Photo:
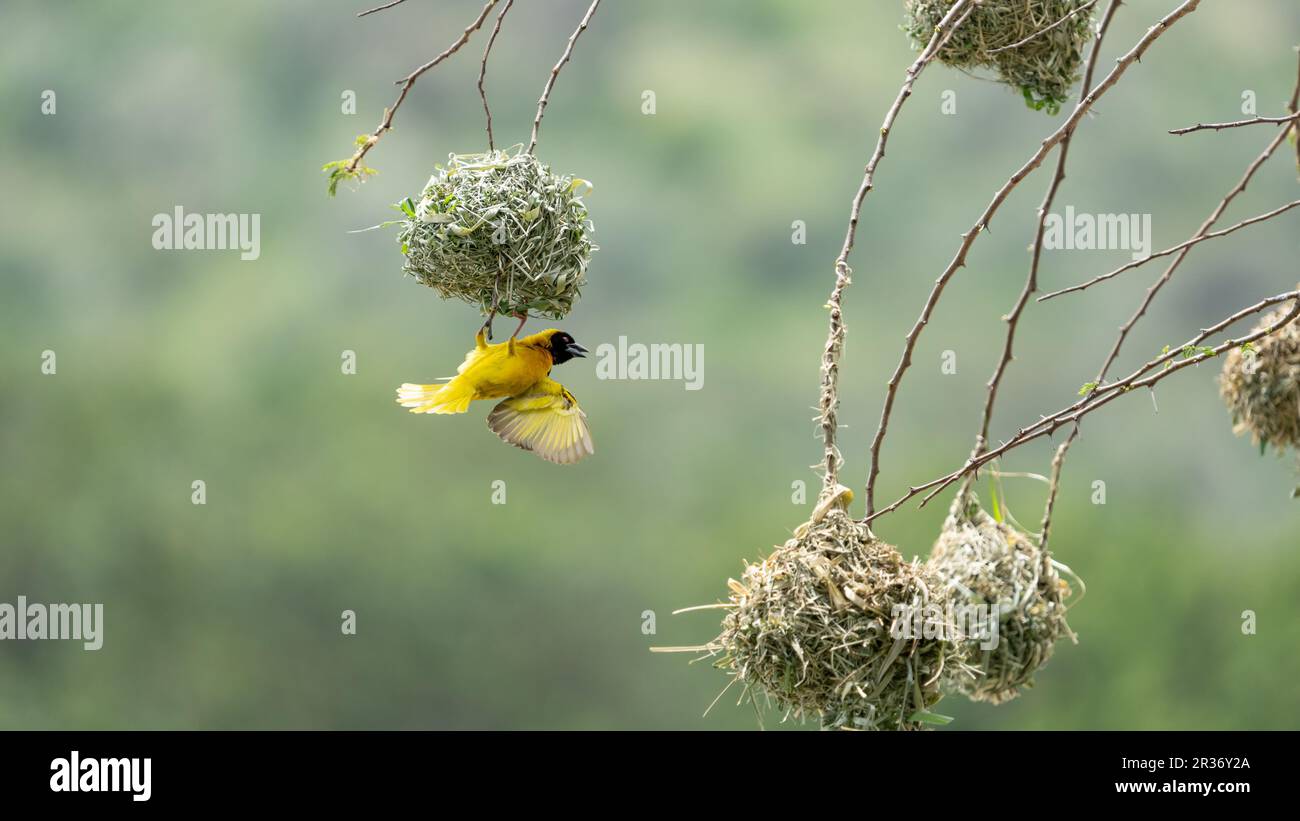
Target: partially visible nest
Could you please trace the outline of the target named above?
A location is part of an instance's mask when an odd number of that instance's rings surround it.
[[[938,59],[946,65],[963,70],[986,68],[995,72],[1001,81],[1019,90],[1030,107],[1056,114],[1080,76],[1085,46],[1094,35],[1091,10],[1083,10],[1090,0],[980,0],[938,53]],[[920,49],[932,39],[937,26],[957,0],[906,0],[904,29]]]
[[[1231,413],[1236,434],[1249,432],[1253,441],[1263,450],[1270,446],[1280,452],[1290,447],[1300,452],[1300,322],[1294,321],[1242,348],[1235,348],[1226,356],[1220,380],[1220,392]],[[1277,323],[1291,310],[1285,306],[1261,319],[1257,331]]]
[[[981,509],[972,493],[955,502],[927,563],[928,569],[943,579],[951,591],[955,610],[963,603],[983,609],[996,606],[997,633],[980,636],[966,623],[968,661],[977,676],[951,679],[950,686],[974,700],[999,704],[1017,697],[1022,687],[1032,686],[1034,674],[1045,665],[1053,654],[1055,643],[1063,635],[1074,637],[1066,622],[1065,598],[1072,592],[1068,584],[1060,578],[1055,565],[1028,534],[994,519]]]
[[[520,152],[518,145],[513,150],[450,156],[447,166],[438,166],[416,203],[409,199],[398,205],[406,216],[398,240],[407,259],[403,269],[447,299],[455,297],[476,305],[485,314],[494,310],[505,315],[531,313],[557,319],[565,317],[578,297],[593,250],[597,250],[591,239],[593,230],[582,195],[591,187],[585,180],[553,173],[531,154]]]
[[[740,582],[730,581],[731,604],[720,634],[706,649],[721,657],[716,666],[731,672],[746,688],[758,688],[782,709],[797,718],[818,717],[824,728],[871,729],[918,729],[935,718],[928,711],[941,697],[941,679],[962,662],[963,646],[952,625],[945,623],[944,586],[926,567],[905,561],[894,547],[871,538],[866,526],[852,519],[843,508],[834,508],[798,529],[795,536],[761,562],[746,566]]]

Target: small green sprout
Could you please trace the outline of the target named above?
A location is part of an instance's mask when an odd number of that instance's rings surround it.
[[[360,157],[365,147],[378,141],[378,138],[370,134],[359,134],[353,143],[359,147],[351,158],[328,162],[322,166],[322,171],[329,172],[328,187],[328,193],[330,197],[336,196],[338,185],[345,180],[355,180],[359,183],[363,182],[369,177],[379,173],[375,169],[361,165]]]

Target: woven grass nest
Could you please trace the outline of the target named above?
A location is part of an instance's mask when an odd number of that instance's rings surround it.
[[[567,175],[557,175],[518,145],[510,150],[451,156],[445,166],[437,166],[417,201],[407,198],[398,206],[405,215],[398,239],[406,259],[404,270],[446,298],[458,298],[477,306],[482,313],[533,314],[561,320],[579,297],[591,256],[597,248],[592,241],[593,229],[583,197],[591,188],[587,181]]]
[[[972,494],[963,494],[955,501],[927,563],[927,569],[942,579],[954,602],[998,607],[998,630],[995,643],[976,637],[967,628],[967,658],[976,675],[949,678],[949,686],[975,700],[999,704],[1017,697],[1023,687],[1032,686],[1034,674],[1048,662],[1061,635],[1075,639],[1066,622],[1066,600],[1072,589],[1058,574],[1055,563],[1045,556],[1031,536],[986,514]]]
[[[1081,11],[1089,0],[981,0],[938,52],[938,59],[948,66],[962,70],[989,69],[1004,83],[1019,90],[1030,107],[1056,114],[1080,78],[1085,46],[1094,35],[1092,10]],[[904,29],[918,48],[923,48],[932,38],[936,27],[957,0],[906,0]]]
[[[720,635],[708,647],[720,666],[748,689],[760,691],[786,713],[800,719],[817,718],[826,729],[921,729],[932,718],[928,710],[942,697],[941,684],[946,672],[962,664],[963,644],[948,625],[934,623],[944,609],[944,586],[923,564],[906,562],[895,547],[873,539],[866,527],[852,518],[838,505],[797,529],[794,537],[762,561],[747,565],[739,582],[730,579],[731,597]],[[926,638],[911,631],[912,638],[892,637],[894,627],[914,623],[917,613],[940,637]]]
[[[1220,392],[1231,414],[1236,434],[1249,433],[1262,452],[1270,446],[1280,453],[1289,447],[1300,452],[1300,322],[1294,321],[1242,348],[1234,348],[1226,356],[1220,379]],[[1263,318],[1255,330],[1266,328],[1280,321],[1291,310],[1285,306]]]

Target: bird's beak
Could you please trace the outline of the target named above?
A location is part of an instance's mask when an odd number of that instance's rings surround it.
[[[566,352],[572,356],[578,358],[585,358],[585,354],[589,352],[585,347],[575,342],[573,342],[566,346]]]

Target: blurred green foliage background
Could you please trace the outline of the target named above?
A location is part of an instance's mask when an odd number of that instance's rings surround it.
[[[389,204],[418,191],[437,161],[486,145],[475,82],[484,34],[418,84],[369,162],[382,174],[330,201],[319,168],[376,125],[401,76],[448,45],[480,8],[477,0],[416,0],[358,21],[361,2],[5,2],[0,37],[0,152],[6,159],[0,253],[0,601],[104,602],[105,647],[90,653],[73,642],[0,642],[0,728],[754,728],[755,714],[729,697],[701,719],[725,677],[648,647],[700,643],[716,634],[717,611],[670,616],[670,610],[725,597],[725,582],[806,519],[791,483],[816,487],[813,415],[832,261],[880,121],[912,58],[897,2],[605,2],[552,94],[538,152],[558,170],[588,178],[599,245],[583,300],[562,325],[590,348],[614,340],[704,344],[705,389],[687,393],[681,383],[597,381],[590,358],[556,371],[589,411],[597,456],[565,469],[500,444],[483,426],[484,407],[458,418],[408,416],[392,402],[395,385],[451,373],[480,319],[402,276],[392,232],[347,233],[390,217]],[[1081,643],[1062,646],[1032,692],[1003,708],[944,700],[957,728],[1294,728],[1300,725],[1300,512],[1292,466],[1233,436],[1210,367],[1166,380],[1153,403],[1139,394],[1091,416],[1066,468],[1053,547],[1089,584],[1071,619]],[[1056,210],[1153,214],[1156,249],[1189,237],[1274,132],[1268,126],[1172,138],[1167,128],[1239,117],[1243,91],[1254,91],[1260,114],[1279,114],[1294,82],[1300,12],[1290,0],[1208,3],[1160,39],[1080,128]],[[860,488],[885,382],[925,294],[992,193],[1062,120],[1028,110],[1015,91],[933,65],[904,111],[864,213],[845,310],[849,329],[842,414],[846,481]],[[921,341],[883,453],[882,497],[956,467],[968,453],[1009,308],[1025,279],[1034,215],[1050,173],[1043,169],[1019,188],[974,250]],[[995,436],[1072,401],[1160,268],[1154,263],[1095,290],[1029,308],[995,422]],[[1219,317],[1296,284],[1299,240],[1291,215],[1198,247],[1127,345],[1117,376]],[[507,19],[487,75],[499,144],[526,142],[537,94],[586,3],[520,1]],[[151,218],[181,205],[188,211],[261,213],[261,257],[153,250]],[[1296,198],[1296,169],[1282,150],[1227,214],[1225,225]],[[910,555],[927,553],[948,497],[880,520],[876,531]],[[1048,253],[1043,284],[1055,288],[1120,265],[1128,251]],[[1175,2],[1135,0],[1118,11],[1102,71]],[[1009,505],[1027,525],[1040,519],[1043,485],[1008,479]],[[1010,457],[1003,469],[1045,472],[1052,445],[1043,441]],[[357,611],[358,635],[340,635],[342,610]],[[192,480],[207,482],[207,505],[190,504]],[[491,505],[491,482],[506,480],[508,504]],[[39,372],[44,349],[57,352],[57,376]],[[57,114],[40,114],[42,90],[57,92]],[[1242,611],[1258,613],[1258,635],[1242,635]],[[357,351],[358,374],[341,374],[343,350]],[[791,243],[792,221],[806,221],[808,244]],[[957,374],[939,372],[943,351],[957,352]],[[344,90],[356,91],[357,115],[340,113]],[[943,91],[955,91],[956,115],[940,113]],[[643,90],[655,91],[657,113],[641,114]],[[642,634],[645,610],[657,614],[657,635]],[[1106,482],[1106,505],[1092,504],[1094,480]]]

